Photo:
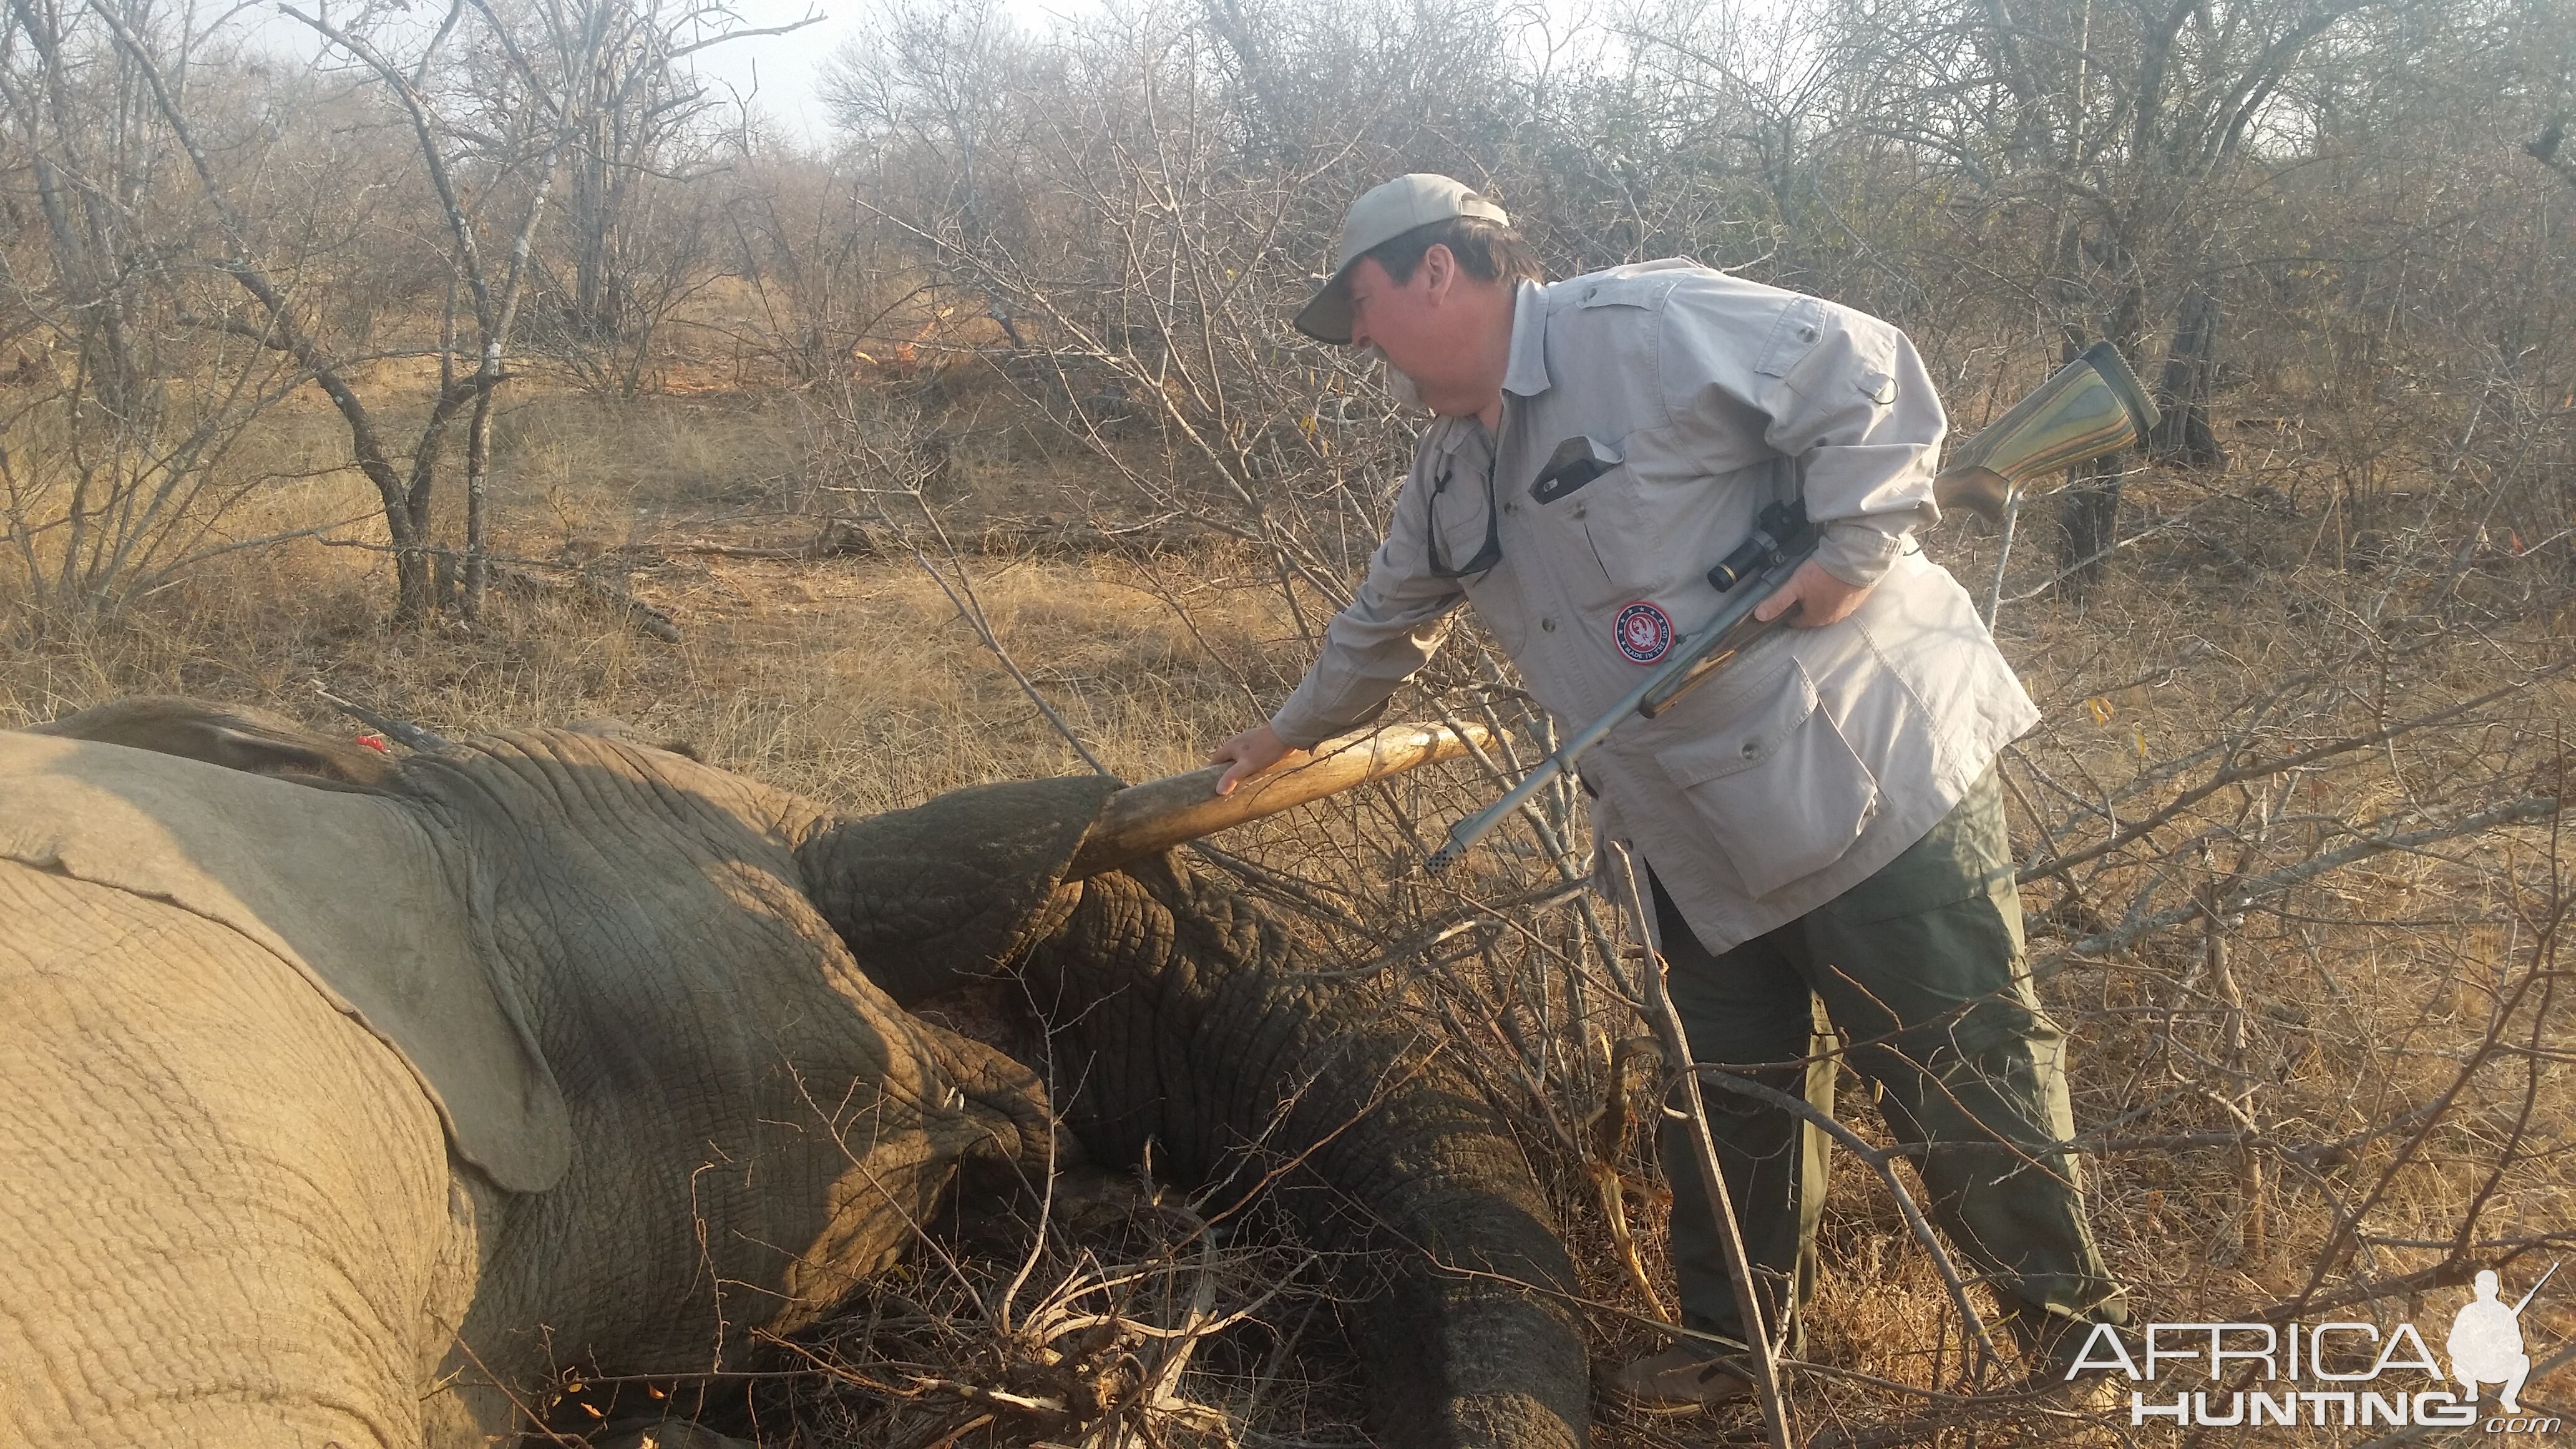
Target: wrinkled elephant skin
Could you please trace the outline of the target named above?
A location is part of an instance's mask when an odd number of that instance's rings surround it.
[[[1334,1247],[1380,1249],[1358,1291],[1377,1431],[1391,1444],[1573,1445],[1586,1436],[1582,1349],[1558,1296],[1572,1280],[1526,1165],[1494,1115],[1434,1050],[1358,1005],[1294,986],[1285,938],[1245,901],[1166,862],[1068,885],[1060,878],[1113,786],[1093,779],[981,787],[890,815],[857,819],[673,754],[565,731],[496,734],[392,762],[247,709],[129,700],[0,743],[0,1241],[0,1437],[48,1445],[463,1446],[503,1433],[556,1366],[612,1375],[700,1371],[740,1363],[755,1329],[794,1332],[910,1251],[944,1203],[1020,1193],[1059,1151],[1044,1089],[1027,1066],[912,1015],[905,1006],[975,978],[1015,974],[1079,1085],[1059,1107],[1091,1155],[1189,1180],[1272,1191],[1307,1235]]]

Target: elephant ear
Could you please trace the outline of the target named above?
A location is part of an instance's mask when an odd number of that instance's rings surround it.
[[[290,719],[256,707],[171,696],[138,696],[117,700],[27,729],[27,733],[97,741],[179,756],[242,771],[326,785],[380,787],[388,781],[395,767],[387,756],[347,738],[331,739],[315,734]]]
[[[437,1107],[456,1151],[507,1191],[539,1191],[554,1184],[569,1164],[571,1133],[562,1093],[464,896],[462,868],[406,802],[367,793],[318,789],[185,758],[107,743],[0,731],[0,858],[167,903],[235,930],[298,972],[329,1001],[397,1052]]]
[[[1075,855],[1120,783],[1103,775],[978,786],[948,793],[912,809],[833,822],[803,839],[797,851],[809,898],[842,937],[866,974],[899,1003],[908,1006],[990,975],[1025,949]]]

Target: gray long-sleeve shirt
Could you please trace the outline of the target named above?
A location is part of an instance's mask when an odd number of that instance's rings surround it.
[[[1441,418],[1423,435],[1387,534],[1353,603],[1332,621],[1321,656],[1272,721],[1283,741],[1302,747],[1373,716],[1436,650],[1450,609],[1468,601],[1548,709],[1570,724],[1594,719],[1724,603],[1704,573],[1746,536],[1759,509],[1799,488],[1822,538],[1818,562],[1847,583],[1877,585],[1853,618],[1827,628],[1776,633],[1659,718],[1625,723],[1585,763],[1600,833],[1640,849],[1705,944],[1720,951],[1831,900],[1921,837],[2036,714],[1957,583],[1917,551],[1910,532],[1937,519],[1931,485],[1946,418],[1913,346],[1894,326],[1824,301],[1670,260],[1518,289],[1499,430],[1471,418]],[[1562,442],[1580,436],[1617,465],[1545,503],[1531,487]],[[1452,569],[1473,560],[1490,535],[1502,544],[1499,563],[1460,579],[1433,572],[1434,547]]]

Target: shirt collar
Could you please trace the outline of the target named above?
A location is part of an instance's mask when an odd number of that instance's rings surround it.
[[[1483,429],[1480,421],[1471,417],[1435,417],[1424,438],[1424,444],[1431,451],[1445,459],[1453,455],[1472,438],[1483,437]]]
[[[1517,285],[1506,373],[1502,386],[1505,392],[1526,398],[1545,392],[1552,385],[1545,358],[1547,311],[1545,290],[1535,282],[1524,280]]]

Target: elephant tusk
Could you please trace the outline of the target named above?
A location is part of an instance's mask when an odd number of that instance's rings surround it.
[[[1456,758],[1490,743],[1490,734],[1483,726],[1468,725],[1463,733],[1439,726],[1402,724],[1349,734],[1322,742],[1310,752],[1294,752],[1269,769],[1242,782],[1231,795],[1220,797],[1213,792],[1226,767],[1214,766],[1129,787],[1112,796],[1064,876],[1070,882],[1111,871],[1213,833],[1424,765]]]

